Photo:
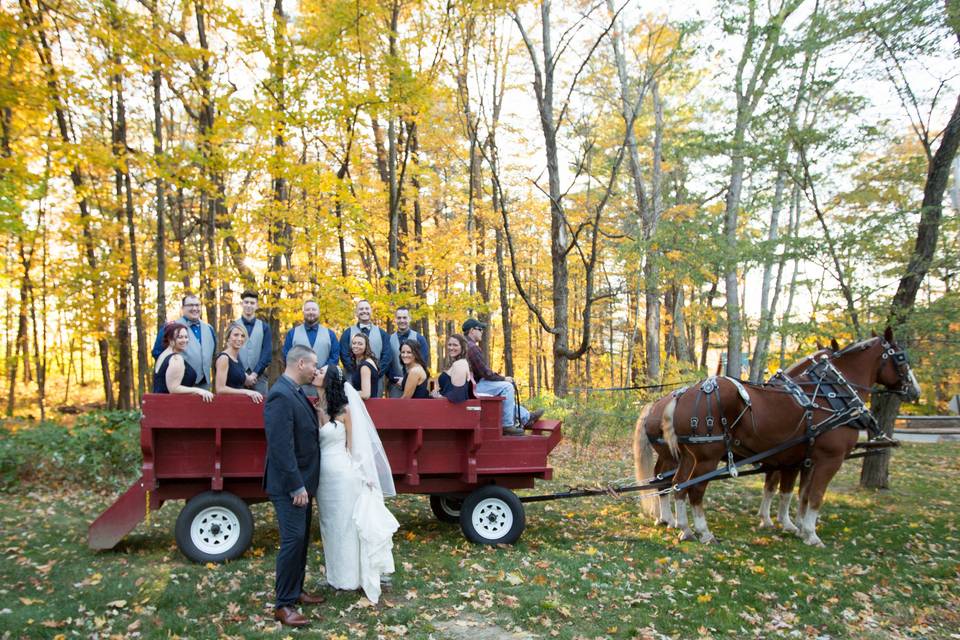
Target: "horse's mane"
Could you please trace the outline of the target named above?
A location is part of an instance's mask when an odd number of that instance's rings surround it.
[[[838,357],[855,351],[862,351],[872,346],[881,339],[878,335],[877,336],[854,343],[834,353],[834,357]]]

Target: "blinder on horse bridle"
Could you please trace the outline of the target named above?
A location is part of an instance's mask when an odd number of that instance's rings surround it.
[[[906,397],[910,396],[909,388],[912,384],[911,377],[911,370],[908,356],[905,349],[891,343],[884,338],[880,338],[883,351],[881,358],[885,361],[891,358],[897,372],[900,385],[899,389],[891,389],[883,388],[873,391],[876,393],[901,395]]]

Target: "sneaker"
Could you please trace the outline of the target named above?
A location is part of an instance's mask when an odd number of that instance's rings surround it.
[[[544,409],[541,408],[535,411],[531,412],[527,420],[524,425],[525,428],[532,428],[535,423],[542,417],[544,413]]]
[[[517,426],[505,426],[502,431],[503,435],[514,436],[520,436],[524,435],[524,430]]]

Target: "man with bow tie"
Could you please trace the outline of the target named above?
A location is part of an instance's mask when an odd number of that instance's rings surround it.
[[[187,294],[182,298],[181,309],[182,317],[174,321],[187,327],[189,340],[187,348],[182,355],[198,374],[194,386],[210,391],[211,371],[213,356],[217,348],[216,336],[212,326],[201,320],[201,304],[198,296],[191,294]],[[151,353],[155,359],[164,351],[165,346],[162,341],[162,331],[157,336]]]
[[[371,320],[372,308],[368,300],[360,300],[356,306],[355,314],[357,322],[346,329],[340,337],[340,356],[346,378],[352,377],[355,368],[350,347],[351,341],[356,332],[361,332],[368,336],[371,351],[378,362],[379,376],[384,376],[389,369],[392,357],[389,336],[384,330],[374,325]]]
[[[303,303],[303,323],[297,325],[287,332],[282,351],[284,360],[294,346],[306,346],[316,353],[319,367],[336,365],[340,355],[340,347],[334,332],[321,324],[319,320],[320,311],[317,303],[311,299]],[[308,384],[303,387],[304,393],[311,397],[317,397],[317,390],[312,385]]]

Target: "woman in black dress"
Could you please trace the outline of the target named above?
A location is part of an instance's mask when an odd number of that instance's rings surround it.
[[[215,389],[217,394],[224,394],[245,395],[251,398],[254,403],[260,403],[264,400],[262,394],[253,389],[246,388],[246,373],[243,366],[239,360],[239,353],[247,339],[247,330],[240,322],[232,322],[227,329],[226,345],[223,351],[216,357],[214,366],[215,372]]]
[[[355,365],[351,381],[352,386],[357,390],[363,400],[380,397],[379,374],[377,364],[369,344],[369,337],[358,331],[351,339],[351,353],[354,359]]]
[[[158,357],[155,367],[152,393],[191,394],[200,395],[205,402],[213,401],[213,394],[207,390],[193,386],[196,380],[197,372],[185,359],[182,354],[187,347],[189,340],[188,329],[185,325],[171,321],[164,326],[163,337],[165,349]]]
[[[446,370],[442,372],[438,378],[438,390],[434,392],[434,397],[443,397],[453,402],[459,403],[475,397],[473,390],[473,381],[468,361],[466,360],[467,346],[465,338],[459,334],[453,334],[446,340]]]
[[[427,385],[429,378],[429,371],[420,351],[419,341],[414,340],[405,340],[399,345],[399,358],[404,368],[404,375],[400,384],[402,391],[401,398],[412,398],[421,399],[430,397]]]

